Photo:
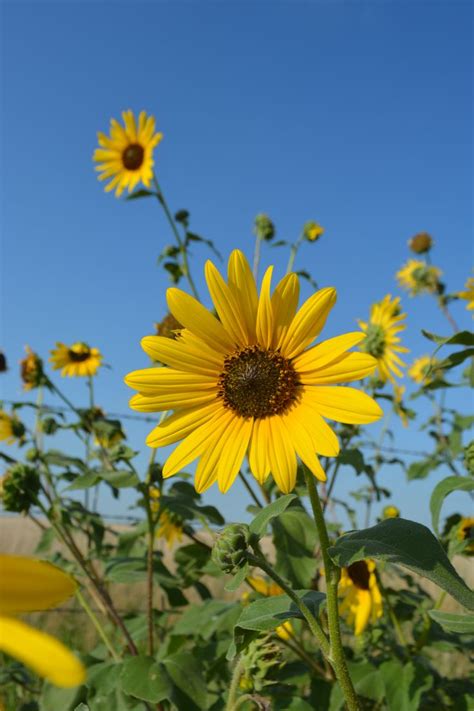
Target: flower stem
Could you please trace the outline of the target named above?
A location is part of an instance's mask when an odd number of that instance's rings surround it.
[[[303,467],[314,517],[318,532],[326,580],[326,586],[327,608],[329,635],[330,640],[328,657],[333,667],[340,685],[349,711],[359,711],[360,705],[348,671],[340,631],[338,604],[338,585],[340,577],[340,568],[334,564],[329,555],[330,543],[319,496],[313,475],[307,469]]]
[[[262,504],[258,498],[250,484],[243,473],[239,470],[239,477],[253,500],[259,508],[263,508]]]
[[[120,661],[120,658],[107,635],[100,622],[85,598],[79,588],[76,591],[76,598],[88,616],[111,655],[115,662]]]
[[[240,656],[234,667],[232,675],[231,682],[229,689],[228,699],[226,704],[225,711],[234,711],[237,707],[237,701],[236,697],[237,695],[238,687],[243,670],[243,666],[241,657]]]
[[[287,265],[286,274],[288,274],[292,271],[297,253],[300,246],[304,238],[304,233],[302,233],[298,239],[291,245],[290,252],[289,260]]]
[[[181,253],[182,261],[182,267],[184,275],[187,279],[191,290],[195,298],[199,301],[199,296],[190,271],[187,252],[186,245],[180,235],[175,221],[167,203],[157,179],[154,174],[153,180],[157,193],[157,198],[163,208],[168,221]]]

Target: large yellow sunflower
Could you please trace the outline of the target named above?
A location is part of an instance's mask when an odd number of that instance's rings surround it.
[[[396,353],[407,353],[408,349],[400,345],[400,339],[397,334],[405,329],[406,325],[402,323],[407,315],[400,311],[400,297],[393,298],[387,294],[381,301],[372,305],[369,322],[358,321],[359,325],[365,334],[365,338],[360,347],[363,351],[372,355],[377,361],[378,375],[383,382],[389,380],[394,383],[393,373],[401,378],[403,374],[399,366],[403,367],[405,364]]]
[[[343,599],[339,606],[340,615],[345,618],[347,623],[354,626],[354,635],[360,635],[369,622],[375,623],[382,614],[382,600],[375,573],[375,563],[371,560],[363,560],[354,563],[342,569],[338,592]]]
[[[93,376],[101,365],[102,355],[98,349],[94,347],[90,347],[85,343],[81,342],[77,342],[70,346],[68,346],[61,342],[56,342],[56,349],[51,350],[51,356],[49,359],[54,370],[61,369],[61,377]]]
[[[299,279],[292,273],[283,278],[271,295],[272,266],[265,272],[259,297],[249,264],[241,252],[236,249],[229,258],[227,284],[210,260],[206,265],[206,279],[219,320],[194,298],[177,288],[167,289],[168,309],[184,327],[176,340],[154,336],[144,337],[142,347],[151,358],[170,367],[154,367],[131,372],[124,381],[139,392],[130,401],[131,408],[142,412],[175,411],[149,434],[147,444],[152,447],[165,446],[183,440],[168,458],[163,468],[163,477],[169,477],[199,458],[195,476],[195,486],[198,492],[204,491],[217,480],[221,491],[226,493],[235,479],[247,452],[252,473],[262,484],[271,472],[280,490],[286,493],[295,487],[298,455],[317,478],[325,480],[325,474],[316,455],[337,456],[339,449],[337,437],[323,418],[354,424],[371,423],[383,416],[379,405],[362,391],[334,385],[359,379],[374,371],[377,362],[368,354],[346,352],[363,339],[364,333],[349,333],[309,347],[319,334],[336,299],[336,289],[326,288],[314,293],[298,311]]]
[[[15,615],[54,607],[74,594],[77,584],[73,578],[52,564],[30,558],[1,554],[0,559],[0,650],[19,660],[38,674],[57,686],[66,687],[78,686],[85,680],[86,672],[81,662],[59,641],[47,634],[28,625],[17,619]]]
[[[117,198],[127,187],[129,193],[135,188],[140,181],[149,188],[153,175],[153,150],[163,138],[162,133],[155,133],[155,120],[153,116],[148,116],[143,110],[138,116],[138,126],[132,110],[122,112],[124,126],[112,118],[109,137],[99,131],[98,136],[99,147],[95,150],[93,160],[98,163],[96,170],[100,173],[99,180],[112,179],[104,190],[109,191],[115,188]]]
[[[395,274],[400,286],[408,291],[410,296],[413,296],[422,293],[436,293],[439,287],[442,271],[437,267],[430,265],[423,261],[414,259],[409,259],[406,264]]]

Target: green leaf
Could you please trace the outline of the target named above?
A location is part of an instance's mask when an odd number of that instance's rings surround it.
[[[236,627],[262,632],[273,630],[287,620],[293,618],[304,619],[296,604],[285,594],[268,597],[257,600],[244,607],[242,612],[236,623]],[[325,603],[325,595],[319,592],[310,590],[297,590],[296,594],[307,606],[315,617],[319,617],[321,605]]]
[[[370,528],[345,534],[329,550],[330,555],[336,564],[342,567],[346,567],[354,562],[369,558],[379,559],[404,566],[433,582],[448,593],[467,609],[474,610],[474,592],[469,589],[453,567],[439,542],[427,527],[415,522],[399,518],[386,520]]]
[[[127,470],[116,470],[112,471],[103,469],[97,471],[101,479],[111,486],[115,488],[136,487],[140,482],[140,480],[135,472]]]
[[[437,365],[436,368],[449,369],[455,367],[463,362],[467,359],[474,356],[474,348],[468,348],[461,351],[456,352],[451,354]]]
[[[433,681],[433,676],[429,669],[422,666],[411,661],[405,664],[396,659],[385,662],[378,668],[385,685],[385,696],[389,711],[417,711],[423,693],[432,687]]]
[[[444,479],[437,484],[432,493],[430,501],[430,508],[432,519],[432,527],[439,536],[439,531],[438,531],[440,511],[445,498],[452,492],[458,490],[469,491],[474,490],[474,479],[472,478],[456,476],[451,476]]]
[[[314,550],[317,538],[315,523],[301,507],[293,506],[273,521],[274,541],[276,552],[276,564],[277,572],[292,583],[296,587],[308,589],[314,576],[317,564],[314,554]]]
[[[425,337],[441,346],[446,345],[455,345],[474,346],[474,333],[466,330],[457,333],[450,337],[445,337],[437,335],[422,329],[422,332]]]
[[[445,630],[449,632],[453,632],[459,634],[474,634],[474,615],[464,615],[435,610],[428,611],[429,616]]]
[[[165,699],[169,699],[171,692],[171,685],[168,676],[162,666],[150,657],[142,656],[136,656],[125,659],[119,682],[124,693],[151,703],[158,703]]]
[[[193,711],[207,708],[207,695],[206,686],[200,665],[195,654],[187,652],[179,652],[163,659],[162,662],[172,682],[172,690],[169,698],[178,709],[186,709],[186,711]]]
[[[352,448],[348,449],[342,450],[337,460],[342,464],[351,465],[358,475],[365,471],[366,466],[362,452],[356,448]]]
[[[426,458],[428,459],[421,460],[417,462],[413,462],[408,466],[407,471],[407,476],[408,480],[423,479],[427,477],[440,463],[434,458]]]
[[[40,711],[57,711],[61,708],[61,711],[68,711],[75,708],[78,700],[79,688],[60,688],[46,682],[43,686],[39,702]]]
[[[271,520],[283,513],[292,501],[297,498],[295,494],[289,494],[278,498],[260,511],[250,525],[250,532],[259,537],[265,534],[268,525]]]
[[[74,711],[90,711],[90,707],[85,704],[81,702],[78,706],[75,707]]]
[[[125,200],[130,201],[128,200],[133,200],[146,197],[157,197],[157,194],[155,192],[144,189],[140,189],[130,194],[125,197]]]
[[[71,484],[64,489],[64,491],[70,491],[86,489],[91,487],[97,484],[100,479],[97,473],[91,470],[84,474],[77,476]]]
[[[70,467],[74,467],[80,470],[84,471],[88,470],[86,464],[80,459],[76,457],[72,457],[58,450],[49,450],[43,454],[44,461],[51,466],[59,466],[67,468]]]
[[[198,605],[190,605],[173,626],[171,630],[171,635],[194,636],[199,636],[204,639],[208,639],[213,635],[216,630],[226,626],[227,623],[233,616],[236,620],[242,610],[240,604],[211,599]]]
[[[242,568],[240,568],[236,575],[225,585],[225,590],[230,592],[234,592],[241,586],[249,572],[249,565],[245,564]]]

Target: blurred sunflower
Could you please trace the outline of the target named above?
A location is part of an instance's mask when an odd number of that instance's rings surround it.
[[[158,525],[156,531],[156,538],[164,538],[167,544],[171,547],[176,541],[181,542],[183,535],[183,528],[180,521],[168,511],[164,510],[160,512],[160,505],[159,500],[161,495],[160,491],[157,487],[149,486],[150,508],[153,514],[159,514],[158,519]]]
[[[84,376],[94,376],[101,364],[103,356],[97,348],[92,348],[83,342],[77,342],[70,346],[68,346],[61,342],[56,342],[56,349],[51,350],[51,356],[49,359],[54,370],[61,369],[61,376],[77,377]]]
[[[98,132],[98,142],[100,147],[95,150],[93,160],[98,163],[96,170],[100,173],[98,180],[112,179],[105,188],[107,192],[114,189],[118,198],[126,188],[130,194],[140,181],[146,187],[150,187],[154,167],[153,153],[154,149],[162,139],[162,133],[155,133],[155,120],[153,116],[148,116],[143,110],[139,115],[137,124],[133,112],[130,110],[122,112],[123,125],[111,118],[110,137]]]
[[[0,410],[0,441],[4,441],[8,444],[20,443],[23,441],[25,433],[25,427],[15,415],[11,416],[3,410]]]
[[[381,301],[372,305],[368,322],[358,321],[359,326],[365,334],[365,338],[360,345],[361,350],[371,355],[376,359],[378,375],[383,382],[389,381],[394,382],[393,374],[399,377],[404,376],[399,366],[403,367],[405,364],[396,353],[407,353],[408,349],[400,345],[400,339],[397,334],[405,329],[406,325],[402,322],[406,318],[406,314],[400,311],[400,297],[392,298],[390,294],[384,297]]]
[[[27,345],[25,348],[27,356],[20,361],[20,375],[24,384],[22,388],[26,391],[36,388],[44,383],[43,360]]]
[[[85,669],[79,660],[61,643],[53,637],[30,626],[16,619],[15,615],[29,612],[48,609],[57,605],[73,595],[77,587],[75,580],[52,564],[29,558],[1,554],[0,559],[0,574],[1,578],[0,595],[0,650],[20,661],[39,675],[57,686],[72,687],[82,684],[86,676]]]
[[[355,635],[360,635],[366,627],[369,622],[375,623],[382,614],[382,600],[375,573],[375,563],[371,560],[363,560],[354,563],[342,569],[338,591],[342,601],[339,607],[340,615],[346,619],[347,624],[353,625]]]
[[[428,264],[420,260],[410,259],[396,274],[400,287],[408,291],[410,296],[413,296],[422,293],[437,293],[439,289],[442,272],[439,268]]]
[[[408,375],[415,383],[422,383],[426,385],[430,383],[442,374],[441,372],[437,367],[440,361],[434,357],[427,355],[423,355],[416,359],[412,364],[408,370]]]
[[[474,554],[474,517],[463,517],[459,522],[457,526],[457,539],[463,541],[467,541],[465,552]]]
[[[392,505],[388,505],[384,507],[382,514],[383,519],[392,518],[396,518],[400,517],[400,511],[396,506]]]
[[[393,407],[394,411],[400,418],[404,427],[407,427],[409,423],[409,412],[405,406],[403,402],[403,396],[406,390],[406,386],[401,386],[394,384],[393,388],[394,392],[393,397]]]
[[[377,362],[368,354],[346,352],[363,339],[364,333],[349,333],[308,348],[319,334],[336,299],[335,289],[328,288],[315,292],[298,311],[299,282],[296,274],[291,273],[281,280],[271,296],[272,266],[265,272],[259,297],[249,264],[241,252],[236,249],[229,258],[227,284],[210,260],[206,265],[206,279],[219,319],[192,297],[175,287],[167,290],[168,308],[183,327],[177,340],[153,336],[142,338],[142,347],[151,358],[168,366],[133,371],[124,381],[139,392],[130,401],[131,408],[143,412],[174,410],[173,414],[149,434],[147,444],[152,447],[165,446],[183,440],[168,458],[163,468],[163,477],[170,477],[199,457],[195,478],[196,491],[203,492],[217,480],[221,492],[229,491],[248,451],[251,472],[262,484],[271,472],[280,490],[287,493],[295,487],[298,455],[317,478],[325,480],[326,476],[316,455],[337,456],[339,449],[337,437],[323,418],[353,424],[374,422],[382,416],[382,410],[374,400],[359,390],[333,385],[361,379],[373,371]]]
[[[314,221],[310,221],[305,224],[303,230],[304,235],[307,240],[311,242],[315,242],[323,235],[325,231],[323,227]]]
[[[468,302],[466,308],[470,311],[474,310],[474,277],[469,277],[466,282],[465,286],[465,290],[457,293],[457,296],[462,299],[464,299]]]
[[[284,590],[279,585],[272,581],[268,581],[261,577],[248,576],[247,581],[254,590],[264,597],[271,597],[284,594]],[[285,621],[275,629],[275,633],[282,639],[287,640],[293,636],[293,628],[289,620]],[[249,598],[249,593],[244,593],[243,597],[244,601]]]

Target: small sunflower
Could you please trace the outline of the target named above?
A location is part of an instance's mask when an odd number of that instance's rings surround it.
[[[375,573],[375,563],[371,560],[363,560],[354,563],[342,569],[338,591],[342,601],[339,607],[340,615],[346,619],[347,624],[354,626],[354,632],[356,636],[361,634],[369,622],[374,623],[382,614],[382,600]]]
[[[174,287],[167,290],[168,308],[183,327],[177,340],[153,336],[143,338],[142,347],[151,358],[168,366],[133,371],[124,381],[139,392],[130,401],[131,408],[142,412],[175,411],[149,434],[146,444],[156,448],[181,441],[164,464],[163,476],[168,478],[199,458],[195,476],[195,487],[198,492],[206,491],[217,479],[220,491],[225,492],[232,486],[247,452],[251,472],[262,484],[271,472],[280,490],[286,494],[296,486],[297,454],[317,478],[325,480],[326,476],[316,455],[337,456],[339,449],[337,437],[323,418],[353,424],[374,422],[382,416],[382,410],[374,400],[360,390],[334,385],[361,379],[373,371],[377,362],[368,354],[346,352],[365,337],[359,332],[346,334],[309,347],[318,336],[336,299],[336,289],[328,288],[315,292],[298,311],[299,283],[297,275],[292,272],[283,278],[271,295],[272,266],[265,272],[259,297],[249,264],[241,252],[236,249],[229,258],[227,284],[211,261],[206,264],[206,279],[219,319],[191,296]]]
[[[26,353],[26,357],[20,361],[20,375],[24,384],[23,387],[25,391],[31,390],[43,384],[44,380],[43,363],[42,359],[28,346],[25,346]]]
[[[7,444],[22,443],[24,439],[25,431],[25,427],[18,418],[14,415],[11,416],[3,410],[0,410],[0,441],[5,441]]]
[[[442,272],[439,268],[428,264],[420,260],[410,259],[396,274],[400,287],[408,291],[410,296],[412,296],[423,293],[437,293],[439,289]]]
[[[68,346],[61,342],[56,342],[56,349],[51,350],[51,356],[49,359],[54,370],[61,369],[61,376],[77,377],[84,376],[93,376],[101,365],[102,355],[98,349],[94,347],[89,347],[85,342],[77,342],[70,346]]]
[[[462,541],[466,541],[467,543],[465,551],[470,554],[474,554],[474,517],[463,517],[459,522],[457,526],[457,538]]]
[[[439,360],[428,355],[423,355],[415,360],[407,371],[409,376],[414,382],[426,385],[432,382],[441,375],[441,371],[437,367],[439,363]]]
[[[394,384],[393,388],[394,392],[393,397],[393,407],[394,411],[400,418],[404,427],[407,427],[409,423],[409,412],[404,405],[403,400],[403,396],[406,390],[406,386],[401,386]]]
[[[304,226],[303,232],[306,239],[311,242],[315,242],[323,235],[325,231],[323,227],[317,223],[313,221],[308,221]]]
[[[247,581],[256,592],[265,597],[271,597],[284,594],[284,590],[279,585],[272,581],[268,581],[261,577],[254,577],[248,576]],[[281,639],[286,640],[290,638],[294,635],[293,628],[290,621],[285,621],[275,629],[275,632]],[[245,601],[250,596],[246,592],[243,597]]]
[[[401,378],[403,374],[399,366],[403,367],[405,363],[399,358],[398,353],[407,353],[408,349],[400,345],[400,339],[397,334],[405,329],[406,325],[402,323],[407,315],[400,311],[400,297],[393,298],[387,294],[381,301],[372,305],[368,322],[358,321],[360,327],[365,334],[365,338],[360,345],[361,350],[373,356],[377,362],[378,375],[383,382],[389,381],[394,382],[393,374]]]
[[[466,282],[465,286],[465,290],[457,293],[458,297],[467,301],[468,302],[466,308],[470,311],[474,311],[474,277],[469,277]]]
[[[388,505],[384,507],[382,514],[383,519],[394,518],[399,518],[400,516],[400,511],[396,506],[392,505]]]
[[[159,500],[161,495],[160,491],[157,487],[149,486],[150,509],[155,516],[158,515],[158,525],[156,531],[156,538],[164,538],[167,544],[171,547],[176,542],[181,542],[183,535],[183,528],[180,522],[171,514],[165,510],[160,511],[160,505]]]
[[[155,120],[153,116],[148,116],[143,110],[139,115],[137,124],[133,112],[129,110],[122,113],[124,125],[111,118],[110,137],[98,132],[98,142],[100,147],[95,150],[93,160],[98,163],[96,170],[100,173],[99,180],[112,179],[105,188],[107,192],[114,189],[118,198],[126,188],[130,194],[140,181],[146,187],[150,187],[154,167],[153,153],[154,149],[162,139],[162,133],[155,133]]]

